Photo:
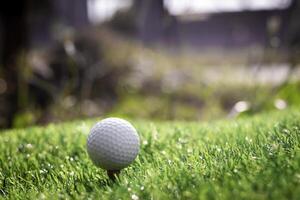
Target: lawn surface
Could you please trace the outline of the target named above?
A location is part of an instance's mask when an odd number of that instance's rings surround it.
[[[108,181],[105,171],[94,166],[88,157],[86,150],[86,139],[90,128],[96,120],[79,121],[41,127],[36,127],[7,131],[0,133],[0,198],[21,199],[69,199],[73,198],[82,199],[165,199],[295,199],[300,197],[300,112],[295,109],[289,109],[284,111],[267,113],[251,117],[246,117],[235,120],[216,121],[207,123],[199,122],[161,122],[139,121],[130,120],[137,129],[141,138],[141,151],[135,162],[121,173],[118,180],[114,183]]]

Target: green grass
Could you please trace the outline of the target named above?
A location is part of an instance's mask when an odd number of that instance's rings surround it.
[[[96,120],[79,121],[41,127],[11,130],[0,133],[0,198],[19,199],[89,199],[138,199],[265,199],[295,199],[300,197],[300,112],[295,109],[289,109],[284,111],[267,113],[255,116],[240,118],[236,120],[227,120],[204,123],[192,122],[169,122],[131,121],[136,127],[141,137],[141,151],[135,162],[121,173],[118,180],[114,183],[107,180],[106,172],[94,166],[89,159],[85,149],[87,135],[91,126]]]

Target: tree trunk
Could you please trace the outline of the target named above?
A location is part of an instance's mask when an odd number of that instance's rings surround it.
[[[137,12],[137,20],[138,35],[142,42],[146,44],[156,43],[161,41],[163,37],[163,30],[164,26],[163,21],[165,14],[165,10],[163,4],[163,0],[136,0],[134,5]]]

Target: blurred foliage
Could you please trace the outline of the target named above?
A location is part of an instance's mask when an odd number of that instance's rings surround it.
[[[111,29],[116,31],[121,32],[125,35],[129,36],[133,36],[135,34],[136,30],[136,25],[135,21],[136,21],[135,17],[136,14],[133,9],[128,9],[130,10],[121,10],[114,14],[113,18],[107,22],[106,21],[106,25],[110,27]]]
[[[296,82],[291,82],[286,85],[282,88],[280,89],[276,95],[276,97],[282,99],[286,100],[289,105],[299,105],[300,101],[300,81]]]
[[[268,75],[269,70],[273,71],[267,67],[258,65],[255,69],[250,68],[254,63],[249,63],[246,59],[257,60],[260,55],[248,54],[256,50],[251,49],[219,55],[217,61],[214,53],[204,53],[200,55],[189,51],[171,52],[163,48],[153,49],[146,48],[136,43],[125,39],[101,26],[101,30],[88,30],[82,33],[67,32],[58,38],[56,45],[48,49],[38,50],[32,50],[28,55],[28,64],[21,72],[23,87],[23,109],[15,119],[14,126],[19,127],[38,123],[42,123],[103,115],[110,116],[118,116],[134,118],[148,118],[162,120],[209,120],[219,118],[253,114],[261,111],[278,109],[274,103],[277,99],[286,102],[287,106],[300,106],[299,78],[289,82],[281,87],[282,80],[277,80],[277,75]],[[235,109],[238,102],[245,102],[247,106],[243,112]],[[267,54],[269,62],[271,54]],[[285,80],[291,78],[282,76]]]
[[[93,30],[89,30],[79,34],[69,31],[61,35],[57,40],[55,45],[47,49],[34,49],[29,52],[27,62],[22,62],[22,66],[19,77],[20,82],[23,89],[20,89],[19,100],[22,108],[15,120],[14,124],[18,126],[27,125],[37,123],[46,123],[50,121],[97,115],[103,113],[113,105],[118,97],[118,91],[124,81],[123,80],[130,71],[130,64],[127,58],[130,53],[126,47],[118,44],[117,38],[113,38],[109,33]],[[28,117],[27,113],[31,113],[34,117]]]
[[[282,38],[279,33],[282,19],[274,12],[265,25],[267,30],[265,37],[266,44],[252,44],[245,47],[223,49],[215,46],[205,50],[200,47],[197,51],[180,40],[177,24],[178,18],[169,14],[164,8],[162,0],[158,1],[134,1],[132,7],[127,10],[120,10],[108,21],[96,27],[91,27],[87,22],[87,11],[83,1],[77,2],[78,12],[74,15],[75,4],[68,9],[59,11],[60,15],[53,11],[61,6],[58,2],[47,1],[40,3],[33,1],[22,1],[17,8],[12,1],[9,7],[2,6],[1,15],[2,40],[0,75],[0,126],[10,127],[12,120],[15,128],[38,123],[43,124],[50,122],[103,115],[117,115],[134,118],[147,118],[163,120],[207,120],[225,117],[236,117],[242,115],[249,115],[267,110],[282,109],[291,106],[299,107],[300,101],[299,82],[300,72],[299,67],[300,27],[299,23],[300,9],[300,0],[291,1],[291,6],[285,9],[288,13],[283,27],[287,35]],[[35,39],[34,29],[40,34],[46,34],[44,40],[50,46],[39,48],[30,47],[30,38]],[[14,11],[17,15],[10,17],[10,11]],[[83,22],[83,30],[76,26]],[[221,34],[227,37],[225,27]],[[46,28],[40,32],[41,26]],[[50,31],[53,27],[53,36]]]

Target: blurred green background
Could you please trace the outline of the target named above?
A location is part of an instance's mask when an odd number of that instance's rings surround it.
[[[300,32],[300,0],[290,0],[207,1],[145,0],[115,0],[111,1],[97,0],[16,0],[2,3],[0,21],[0,51],[1,55],[0,74],[0,128],[22,127],[31,125],[98,116],[114,116],[160,120],[208,120],[254,114],[260,112],[277,109],[281,110],[291,106],[299,109],[300,101],[300,70],[299,66]]]

